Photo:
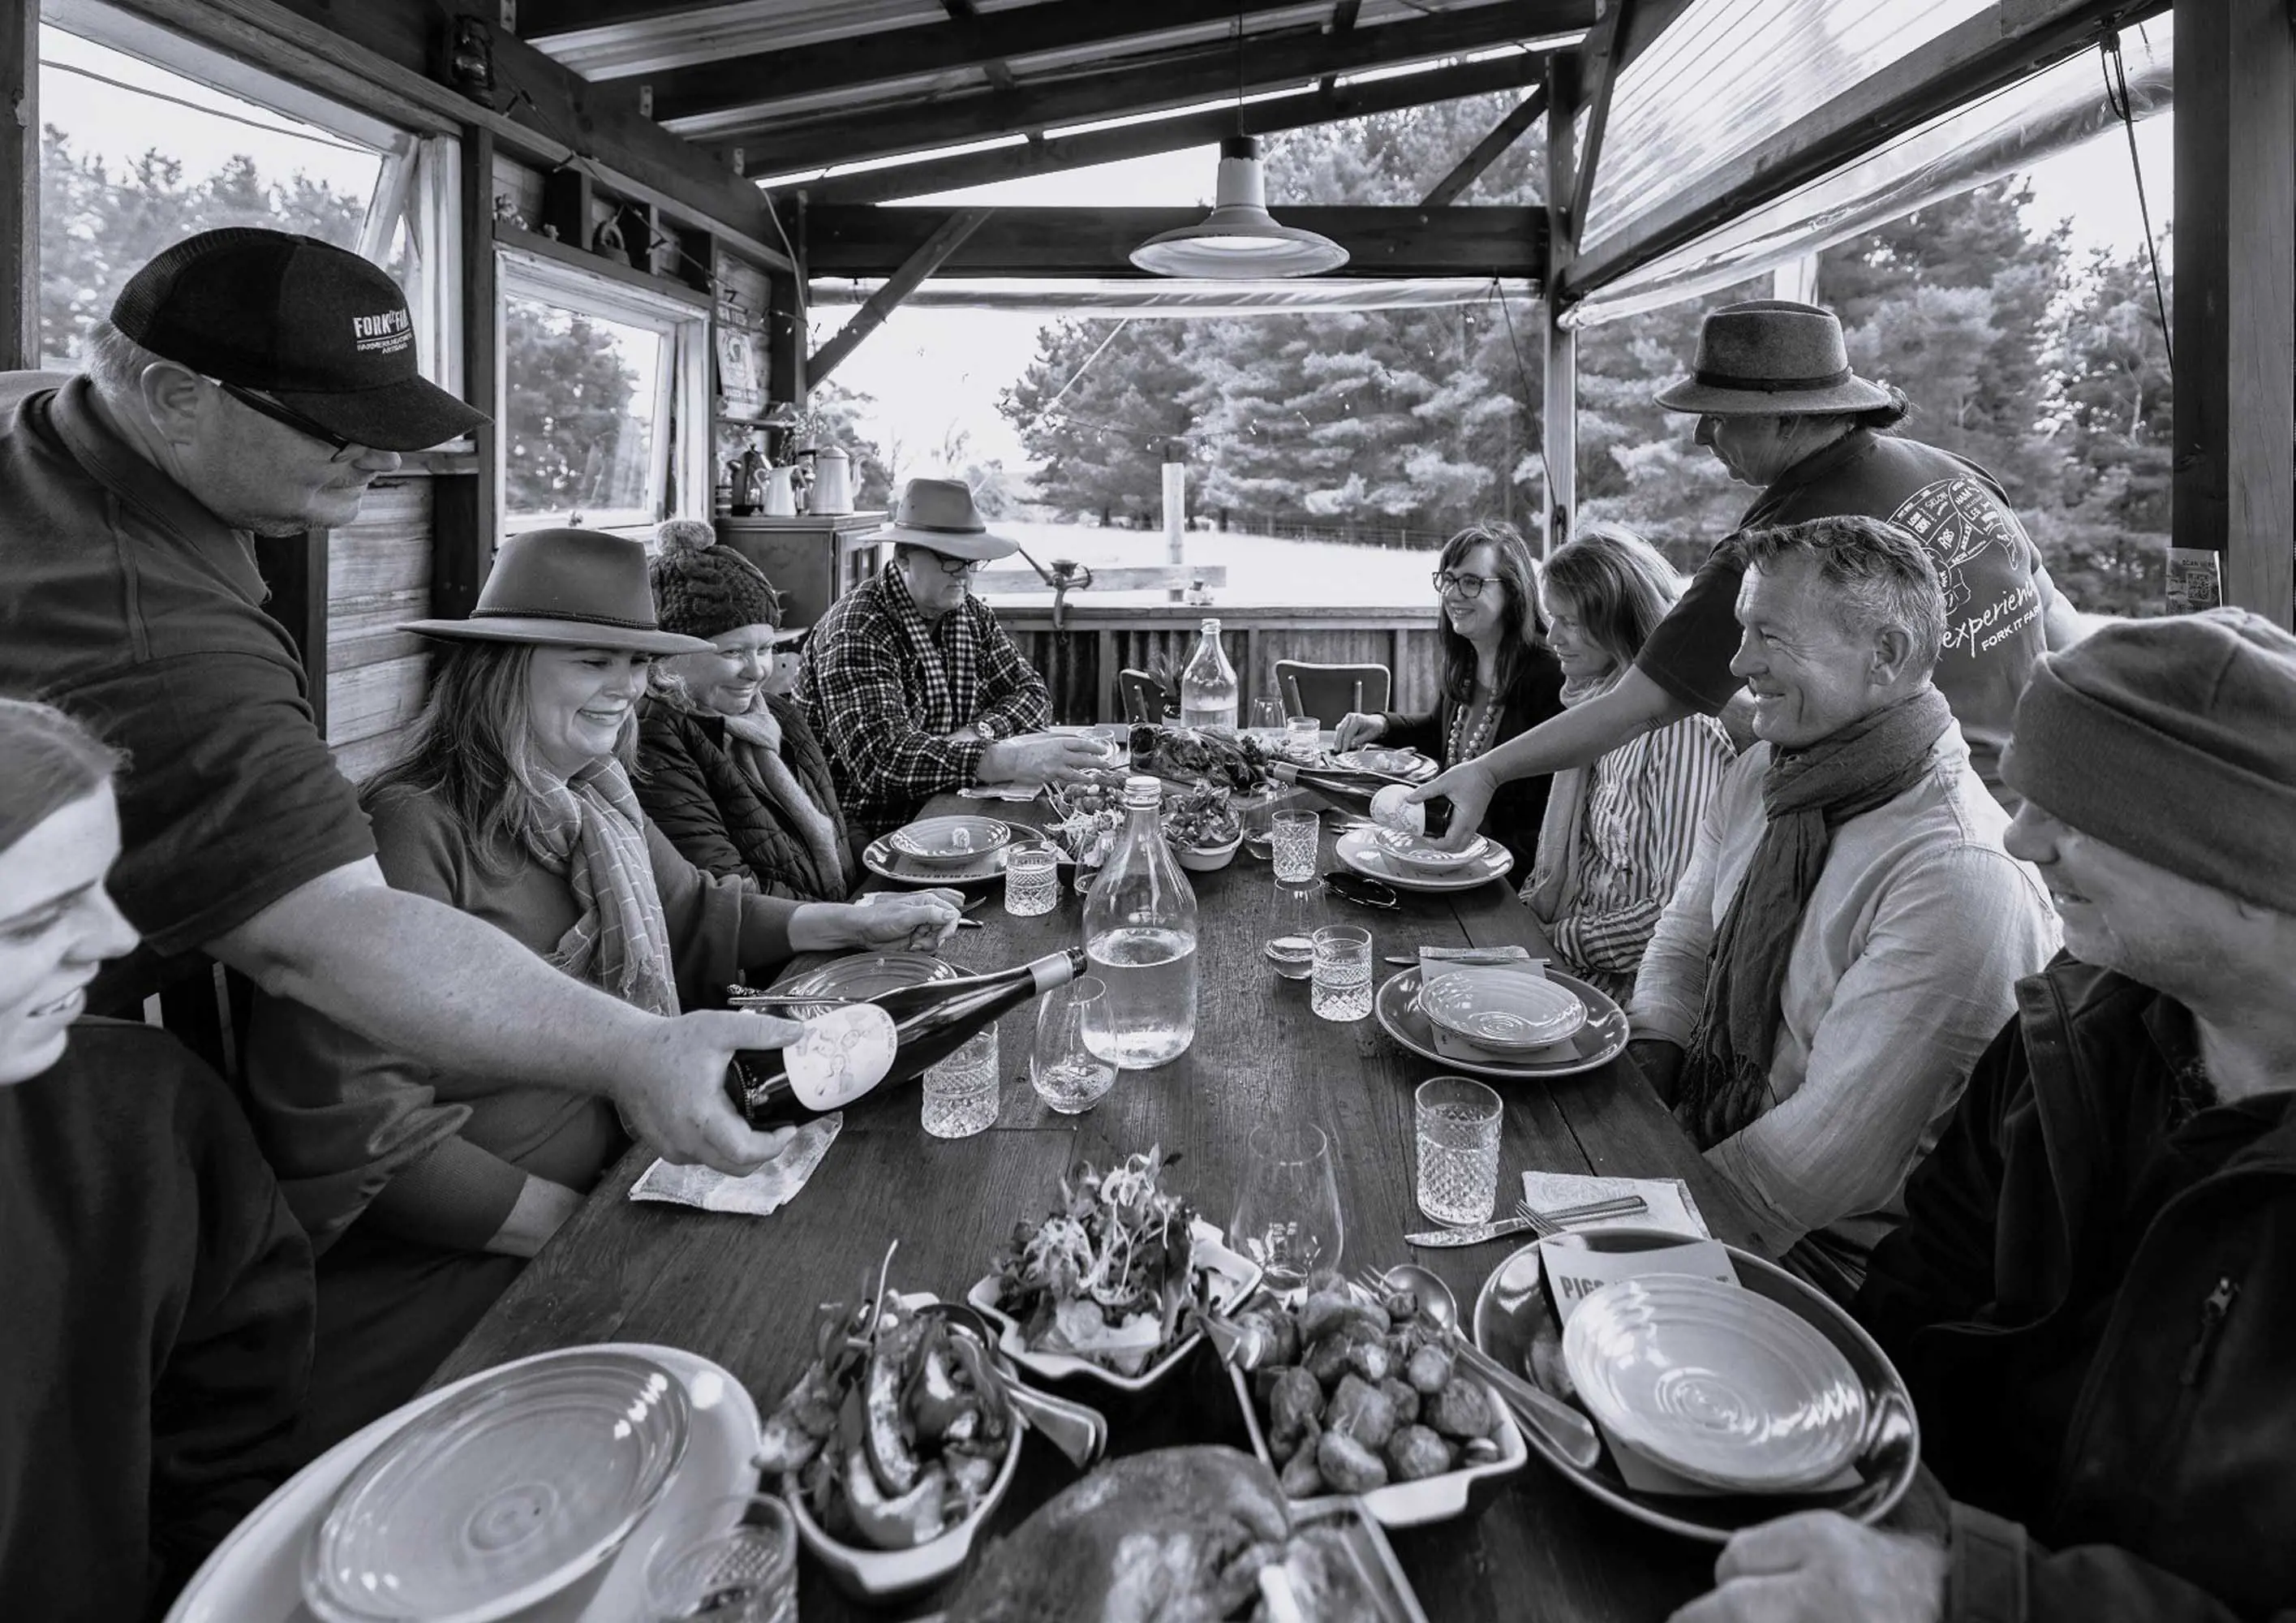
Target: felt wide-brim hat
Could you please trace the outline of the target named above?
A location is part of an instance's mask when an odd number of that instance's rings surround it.
[[[1831,310],[1792,301],[1761,300],[1734,304],[1710,313],[1702,321],[1693,374],[1659,392],[1657,403],[1669,410],[1705,415],[1796,415],[1866,410],[1895,404],[1888,390],[1851,372],[1839,319]]]
[[[529,530],[504,542],[468,620],[420,620],[403,623],[401,629],[447,640],[596,647],[666,655],[710,651],[711,642],[660,629],[643,543],[602,531],[574,528]]]
[[[873,533],[873,539],[915,546],[958,558],[983,561],[1004,558],[1019,552],[1018,541],[988,531],[968,485],[958,480],[914,479],[905,484],[887,525]]]

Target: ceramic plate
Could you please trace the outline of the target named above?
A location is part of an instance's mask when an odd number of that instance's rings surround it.
[[[1061,1352],[1029,1349],[1019,1323],[996,1307],[998,1281],[992,1274],[975,1282],[965,1298],[1000,1331],[999,1349],[1023,1369],[1043,1380],[1054,1380],[1074,1376],[1093,1380],[1128,1394],[1146,1390],[1179,1364],[1202,1338],[1201,1331],[1188,1334],[1136,1376],[1125,1376],[1090,1359]],[[1201,1270],[1210,1273],[1210,1297],[1215,1312],[1225,1312],[1259,1288],[1262,1271],[1247,1258],[1226,1247],[1221,1228],[1200,1218],[1192,1225],[1193,1254]]]
[[[1619,1281],[1599,1289],[1580,1304],[1564,1331],[1564,1362],[1585,1405],[1608,1431],[1693,1480],[1729,1490],[1760,1493],[1808,1490],[1834,1477],[1856,1454],[1866,1420],[1864,1392],[1847,1360],[1820,1332],[1788,1308],[1736,1286],[1685,1276],[1658,1275]]]
[[[1626,1049],[1628,1035],[1627,1016],[1611,999],[1588,984],[1550,968],[1547,979],[1578,996],[1587,1009],[1586,1022],[1568,1037],[1549,1048],[1512,1056],[1471,1050],[1471,1056],[1438,1049],[1436,1029],[1419,1005],[1420,970],[1406,968],[1382,984],[1374,1000],[1374,1013],[1382,1026],[1402,1046],[1450,1070],[1498,1081],[1553,1079],[1587,1072],[1609,1062]]]
[[[1728,1247],[1742,1291],[1759,1296],[1799,1316],[1846,1359],[1862,1388],[1867,1420],[1850,1465],[1857,1484],[1827,1492],[1790,1495],[1659,1495],[1640,1493],[1626,1485],[1608,1451],[1590,1471],[1573,1467],[1533,1434],[1529,1445],[1581,1489],[1640,1521],[1682,1536],[1719,1545],[1741,1528],[1802,1509],[1832,1509],[1868,1523],[1878,1522],[1894,1508],[1913,1481],[1918,1462],[1919,1432],[1910,1398],[1891,1363],[1865,1331],[1829,1298],[1771,1263]],[[1560,1334],[1548,1305],[1537,1244],[1516,1250],[1491,1273],[1476,1300],[1472,1322],[1474,1339],[1485,1352],[1561,1396],[1570,1397]],[[1577,1241],[1601,1250],[1634,1251],[1680,1244],[1683,1237],[1656,1231],[1618,1228],[1578,1232]]]
[[[965,868],[1011,843],[1011,826],[998,820],[971,814],[952,814],[918,820],[886,836],[886,843],[899,855],[915,863],[934,868]]]
[[[905,949],[849,953],[774,986],[771,990],[779,995],[816,996],[840,1001],[868,999],[890,992],[936,981],[957,978],[964,973],[955,964],[931,953]],[[800,1020],[825,1011],[834,1003],[827,1001],[817,1004],[774,1004],[765,1010]],[[742,1006],[739,998],[729,1000],[734,1007]]]
[[[613,1344],[543,1354],[470,1377],[419,1398],[363,1429],[303,1469],[246,1518],[209,1557],[167,1614],[168,1623],[310,1623],[301,1591],[302,1560],[332,1503],[363,1462],[409,1423],[478,1385],[512,1371],[607,1352],[647,1359],[674,1375],[685,1390],[691,1421],[685,1461],[665,1494],[607,1565],[597,1585],[586,1596],[568,1594],[533,1609],[522,1623],[622,1623],[645,1613],[643,1564],[655,1540],[712,1500],[753,1488],[760,1432],[758,1411],[742,1384],[714,1363],[679,1349],[640,1344]]]
[[[1010,844],[1000,846],[962,865],[924,863],[895,850],[888,839],[881,838],[867,844],[861,854],[864,865],[872,874],[898,884],[926,886],[959,886],[992,881],[1002,877]]]
[[[1565,1041],[1587,1022],[1587,1005],[1561,985],[1521,968],[1462,965],[1447,968],[1426,985],[1418,1001],[1421,1010],[1430,1020],[1481,1049],[1505,1058],[1517,1058]]]
[[[1505,877],[1513,861],[1505,847],[1490,843],[1487,851],[1474,861],[1447,870],[1435,871],[1411,868],[1382,851],[1370,828],[1359,828],[1342,833],[1335,843],[1334,853],[1342,864],[1367,876],[1383,880],[1399,889],[1431,894],[1472,889]]]
[[[1465,847],[1455,853],[1434,844],[1424,834],[1383,826],[1374,831],[1373,836],[1383,855],[1414,873],[1445,874],[1486,859],[1496,847],[1488,836],[1480,835]]]
[[[1414,749],[1369,746],[1334,754],[1330,758],[1334,765],[1346,770],[1377,772],[1416,783],[1433,777],[1439,769],[1437,762]]]

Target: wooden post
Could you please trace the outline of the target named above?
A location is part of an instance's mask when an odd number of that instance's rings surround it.
[[[1549,228],[1547,269],[1543,280],[1543,383],[1542,421],[1546,498],[1542,554],[1549,554],[1569,538],[1575,505],[1576,420],[1575,333],[1561,325],[1556,290],[1577,245],[1576,223],[1570,219],[1569,205],[1577,187],[1572,133],[1578,102],[1577,67],[1573,58],[1558,54],[1548,59],[1546,94],[1547,123],[1546,194]]]
[[[37,110],[39,0],[0,0],[0,90],[9,103],[11,118],[0,130],[0,267],[5,267],[7,292],[0,305],[0,370],[32,369],[41,366],[38,305],[40,279],[39,231],[41,127]]]
[[[283,627],[293,642],[305,673],[308,700],[316,729],[324,739],[327,731],[327,679],[330,563],[327,530],[316,529],[293,536],[257,538],[255,544],[258,568],[270,593],[265,611]]]
[[[1167,541],[1168,564],[1177,568],[1185,566],[1185,445],[1183,440],[1167,439],[1162,443],[1161,492],[1163,526]],[[1185,600],[1185,589],[1176,586],[1168,592],[1168,600],[1177,604]]]
[[[808,339],[800,294],[801,270],[797,277],[776,273],[769,275],[767,318],[768,330],[767,397],[774,402],[802,402],[809,387],[806,367]]]
[[[2292,442],[2296,442],[2296,43],[2283,0],[2177,0],[2175,229],[2173,545],[2222,553],[2225,600],[2289,626],[2296,608],[2296,489],[2292,489]]]
[[[461,196],[464,399],[490,416],[474,433],[477,467],[472,474],[439,475],[435,487],[432,614],[439,617],[467,616],[490,566],[499,524],[499,426],[492,418],[497,411],[499,342],[493,216],[495,136],[482,126],[464,126],[461,136]]]

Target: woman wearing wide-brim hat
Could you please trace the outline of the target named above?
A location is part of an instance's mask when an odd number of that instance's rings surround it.
[[[1826,309],[1767,299],[1727,306],[1704,317],[1693,373],[1659,393],[1662,408],[1697,415],[1696,442],[1709,449],[1734,479],[1762,492],[1740,520],[1740,531],[1856,514],[1895,523],[1916,537],[1937,564],[1947,597],[1947,635],[1933,679],[1954,709],[1979,776],[1997,796],[2014,807],[1997,771],[2017,699],[2038,655],[2082,635],[2082,618],[2060,595],[1995,478],[1975,464],[1950,452],[1889,432],[1908,413],[1905,395],[1852,372],[1838,317]],[[1631,739],[1695,713],[1718,714],[1742,687],[1728,667],[1742,636],[1734,608],[1743,570],[1727,540],[1709,558],[1625,675],[1606,693],[1422,786],[1414,797],[1447,796],[1460,808],[1450,827],[1472,828],[1498,783],[1585,765]]]
[[[656,658],[707,650],[709,643],[659,628],[642,544],[594,531],[543,529],[506,540],[469,619],[411,622],[439,645],[430,694],[398,755],[361,794],[388,880],[481,917],[569,974],[637,1006],[668,1015],[721,996],[724,986],[805,951],[934,943],[954,929],[958,910],[946,891],[905,895],[881,906],[791,902],[706,875],[681,856],[642,813],[627,775],[649,663]],[[299,1215],[332,1241],[319,1259],[316,1356],[301,1446],[323,1447],[408,1398],[628,1144],[611,1103],[554,1083],[438,1072],[375,1045],[298,1003],[263,997],[254,1015],[247,1065],[254,1116],[266,1151]],[[442,1112],[463,1116],[454,1136],[386,1176],[374,1172],[373,1138]]]

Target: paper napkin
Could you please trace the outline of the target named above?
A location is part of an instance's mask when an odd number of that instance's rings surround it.
[[[1526,1171],[1522,1175],[1524,1198],[1536,1210],[1555,1210],[1629,1195],[1641,1195],[1648,1210],[1644,1214],[1572,1223],[1573,1230],[1582,1232],[1611,1227],[1660,1230],[1694,1239],[1708,1239],[1711,1235],[1685,1183],[1680,1179],[1641,1179],[1620,1176],[1597,1176],[1559,1172]]]
[[[1037,799],[1042,792],[1042,785],[977,785],[962,787],[957,792],[961,797],[974,800],[996,800],[1018,803],[1028,803]]]
[[[745,1176],[736,1178],[700,1165],[674,1165],[658,1158],[637,1180],[630,1190],[630,1199],[669,1202],[706,1210],[762,1215],[771,1214],[801,1191],[841,1129],[841,1111],[820,1117],[800,1128],[778,1157]]]

